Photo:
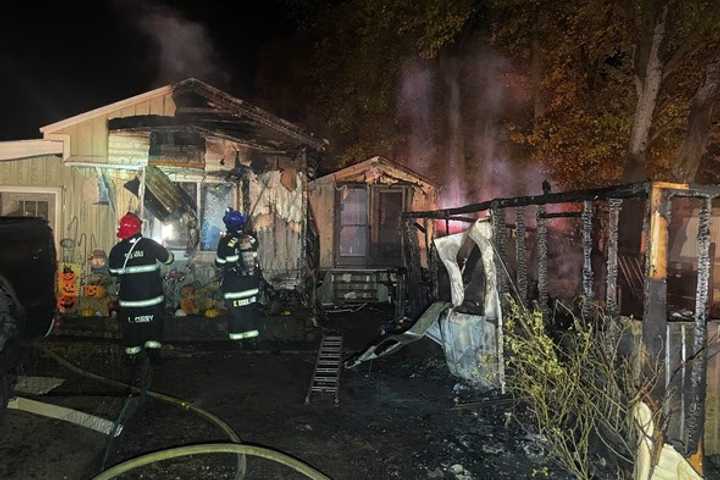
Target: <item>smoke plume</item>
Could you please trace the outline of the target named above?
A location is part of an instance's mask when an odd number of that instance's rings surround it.
[[[507,59],[487,48],[478,47],[470,54],[440,60],[436,62],[412,61],[403,65],[398,99],[398,121],[407,137],[404,162],[410,167],[434,180],[440,187],[438,208],[455,207],[497,198],[541,194],[543,180],[548,180],[539,165],[530,163],[507,138],[506,122],[517,120],[530,99],[522,79]],[[583,260],[577,219],[554,219],[548,222],[549,236],[548,246],[549,292],[552,297],[568,299],[578,294]],[[530,233],[526,241],[531,277],[535,274],[537,263],[535,244],[535,208],[525,209],[525,221]],[[577,210],[579,205],[556,205],[547,207],[549,212]],[[467,225],[460,222],[450,222],[450,234],[466,229]],[[515,224],[514,212],[506,211],[508,224]],[[445,222],[439,222],[438,228],[441,235],[445,233]]]
[[[137,28],[151,40],[155,48],[148,60],[152,63],[151,67],[157,70],[156,83],[168,83],[190,77],[194,77],[221,85],[229,82],[229,75],[206,27],[185,17],[182,13],[168,6],[133,0],[117,0],[115,3],[118,10],[134,22]]]
[[[448,207],[500,197],[539,193],[544,176],[537,166],[520,164],[505,133],[504,123],[515,114],[527,99],[524,91],[508,79],[513,70],[508,61],[501,56],[485,48],[477,48],[474,53],[460,57],[444,59],[435,63],[417,61],[409,62],[403,67],[398,98],[398,122],[405,127],[407,136],[406,163],[412,168],[434,179],[442,187],[439,207]]]

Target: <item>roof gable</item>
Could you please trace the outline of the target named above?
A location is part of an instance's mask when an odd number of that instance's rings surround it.
[[[163,96],[172,95],[173,99],[181,100],[182,107],[176,106],[175,116],[184,115],[224,115],[234,122],[251,122],[259,128],[291,139],[296,142],[310,147],[316,150],[324,150],[328,142],[314,136],[300,127],[247,102],[232,96],[202,81],[192,78],[191,78],[138,95],[41,127],[40,131],[46,136],[83,122],[110,115],[114,112]]]
[[[380,156],[376,156],[361,162],[356,163],[314,180],[313,182],[321,183],[327,181],[343,182],[352,181],[361,175],[374,169],[380,170],[388,176],[393,178],[400,182],[415,183],[420,183],[423,187],[436,188],[435,182],[409,168]]]
[[[100,107],[44,126],[40,127],[40,131],[44,134],[50,134],[66,128],[101,116],[108,115],[118,110],[124,109],[149,100],[166,95],[172,94],[172,85],[167,85],[162,87]]]

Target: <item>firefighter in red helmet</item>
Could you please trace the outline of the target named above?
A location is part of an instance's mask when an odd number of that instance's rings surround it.
[[[172,253],[153,240],[142,236],[142,220],[134,213],[128,213],[120,219],[117,235],[120,240],[111,250],[108,262],[110,274],[119,278],[119,320],[125,343],[125,350],[132,364],[137,365],[142,353],[146,352],[150,362],[155,363],[159,358],[163,322],[164,294],[160,271],[161,264],[171,264],[174,259]]]

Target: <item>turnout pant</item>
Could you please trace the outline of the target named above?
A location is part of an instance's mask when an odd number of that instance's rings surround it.
[[[237,307],[230,306],[229,335],[230,340],[241,340],[258,337],[259,333],[260,315],[255,304]]]
[[[128,355],[135,355],[146,349],[153,351],[158,351],[162,346],[161,342],[163,327],[163,305],[155,305],[155,306],[135,308],[121,307],[119,313],[120,324],[125,344],[125,350]]]
[[[257,301],[259,294],[257,279],[253,276],[230,276],[225,278],[223,285],[224,295],[226,306],[230,312],[229,327],[229,336],[230,340],[242,340],[252,338],[259,336],[259,327],[260,313],[257,307]]]

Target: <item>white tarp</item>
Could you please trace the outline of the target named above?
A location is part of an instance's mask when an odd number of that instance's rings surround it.
[[[452,373],[475,384],[487,387],[498,386],[504,391],[503,341],[502,334],[502,314],[496,282],[496,270],[492,240],[492,225],[487,221],[480,220],[464,232],[439,238],[434,241],[438,254],[449,275],[451,290],[452,307],[441,321],[433,324],[425,335],[441,344],[445,352],[447,364]],[[484,316],[456,312],[456,308],[463,304],[464,296],[464,287],[461,270],[457,261],[457,255],[467,238],[471,239],[481,252],[485,282]]]

